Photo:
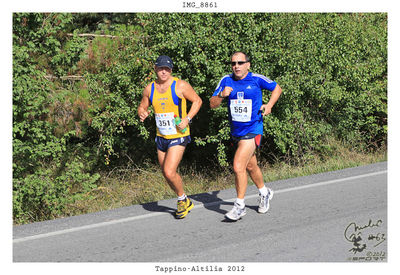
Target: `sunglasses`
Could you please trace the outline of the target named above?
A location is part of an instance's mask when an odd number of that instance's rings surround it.
[[[231,66],[235,66],[236,64],[241,65],[242,65],[248,62],[249,61],[238,61],[236,62],[230,62]]]

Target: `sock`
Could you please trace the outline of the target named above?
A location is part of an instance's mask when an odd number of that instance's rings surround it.
[[[263,196],[266,196],[268,193],[268,188],[265,186],[259,189],[259,193]]]
[[[236,198],[236,201],[235,201],[237,205],[239,205],[240,208],[244,208],[245,206],[244,199]]]
[[[185,193],[181,196],[178,196],[178,200],[185,200],[187,197]]]

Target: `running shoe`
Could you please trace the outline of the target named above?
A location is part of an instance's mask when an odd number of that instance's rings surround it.
[[[240,207],[235,201],[233,208],[229,212],[225,214],[225,217],[230,220],[236,221],[238,220],[245,215],[246,215],[246,211],[245,207],[241,208]]]
[[[270,202],[269,202],[273,197],[274,192],[273,191],[272,189],[268,188],[268,192],[266,196],[262,196],[260,193],[259,199],[259,203],[258,212],[263,214],[267,212],[270,206]]]
[[[181,219],[185,217],[194,206],[194,205],[190,199],[188,198],[184,199],[186,200],[178,200],[177,204],[176,217],[177,219]]]

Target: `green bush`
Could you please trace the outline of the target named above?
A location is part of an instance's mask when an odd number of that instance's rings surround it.
[[[14,208],[14,218],[19,221],[39,221],[62,216],[67,205],[73,203],[77,200],[82,199],[84,195],[97,186],[95,182],[99,179],[99,175],[92,176],[88,173],[82,172],[84,166],[82,162],[75,160],[74,162],[65,164],[65,168],[63,172],[60,176],[56,177],[53,174],[54,171],[50,169],[39,169],[33,174],[29,175],[23,179],[15,180],[14,183],[13,204]]]
[[[251,56],[252,71],[265,75],[277,81],[283,89],[283,93],[271,115],[265,118],[265,138],[274,144],[264,148],[272,150],[276,156],[285,155],[290,158],[300,159],[309,153],[327,151],[323,141],[328,137],[333,136],[352,144],[358,144],[362,149],[375,143],[379,146],[386,142],[387,37],[387,14],[179,14],[138,14],[139,21],[144,27],[145,39],[144,48],[152,50],[152,61],[159,54],[168,54],[177,65],[176,75],[190,82],[206,104],[221,77],[231,71],[226,64],[232,52],[242,50]],[[217,147],[219,163],[226,165],[226,155],[229,133],[226,129],[227,108],[211,110],[205,105],[200,112],[193,133],[197,145],[217,145],[205,147],[209,158]],[[266,92],[265,102],[270,96]],[[198,152],[191,152],[195,157]],[[265,156],[269,153],[261,151]]]
[[[67,82],[49,80],[48,74],[55,78],[69,74],[73,71],[76,64],[80,59],[85,46],[85,41],[76,37],[67,40],[64,33],[68,25],[72,24],[73,18],[71,14],[44,14],[34,13],[26,14],[13,14],[13,214],[15,222],[26,222],[47,219],[60,215],[67,204],[78,197],[70,188],[76,188],[77,192],[85,192],[92,187],[99,176],[94,172],[87,173],[91,168],[86,160],[80,160],[78,156],[88,149],[80,150],[76,138],[84,125],[82,118],[87,118],[82,107],[83,102],[75,88]]]

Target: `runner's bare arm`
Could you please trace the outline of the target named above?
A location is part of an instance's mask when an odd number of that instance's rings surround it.
[[[141,122],[142,122],[148,117],[149,113],[148,108],[150,105],[150,90],[151,85],[149,84],[144,90],[143,92],[142,99],[138,108],[138,115],[139,117]]]
[[[220,94],[216,96],[212,96],[210,99],[210,108],[215,108],[219,107],[222,102],[224,98],[229,96],[233,89],[232,87],[226,86],[222,92],[220,92]]]
[[[181,80],[178,83],[178,91],[182,91],[182,95],[184,98],[192,103],[191,107],[187,115],[188,116],[192,119],[197,114],[200,109],[202,105],[202,100],[199,96],[194,90],[190,84],[185,81]],[[189,122],[190,121],[186,118],[182,118],[183,128],[185,128]]]
[[[263,104],[260,109],[261,110],[263,111],[262,115],[264,116],[270,114],[272,110],[272,108],[275,104],[279,98],[282,92],[282,91],[281,87],[277,84],[274,90],[272,91],[270,99],[267,104]]]

